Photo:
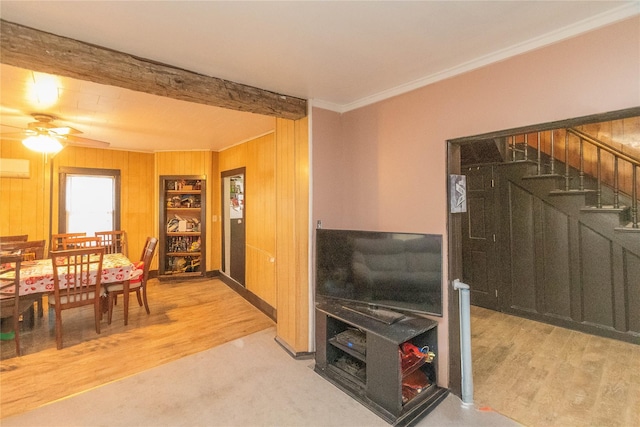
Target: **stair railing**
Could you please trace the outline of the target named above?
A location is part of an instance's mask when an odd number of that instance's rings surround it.
[[[570,134],[579,138],[579,176],[578,191],[585,191],[585,164],[584,147],[586,142],[596,148],[596,178],[597,182],[596,197],[596,208],[602,208],[602,151],[609,153],[613,156],[613,208],[620,209],[619,195],[620,191],[619,166],[621,160],[631,165],[631,203],[630,212],[632,228],[640,228],[638,206],[638,168],[640,168],[640,160],[639,160],[616,148],[612,147],[588,134],[575,128],[566,128],[564,154],[565,158],[564,183],[565,191],[571,191]],[[516,151],[523,152],[524,161],[528,161],[528,136],[524,133],[523,150],[517,150],[516,134],[510,138],[513,163],[517,161]],[[555,166],[555,148],[554,133],[552,129],[549,140],[549,174],[556,175]],[[542,163],[541,132],[537,132],[537,163],[536,172],[538,176],[543,175],[541,167]]]
[[[638,213],[638,198],[637,189],[638,185],[637,176],[637,170],[640,165],[640,161],[624,152],[608,145],[601,141],[586,133],[574,128],[567,128],[567,135],[572,134],[578,137],[580,142],[580,183],[581,189],[584,189],[584,159],[583,146],[585,141],[597,148],[597,198],[598,208],[602,208],[601,195],[602,189],[601,166],[601,151],[603,150],[611,154],[614,159],[614,208],[619,208],[619,172],[618,165],[620,160],[626,161],[630,164],[632,169],[631,190],[631,220],[633,228],[639,228]]]

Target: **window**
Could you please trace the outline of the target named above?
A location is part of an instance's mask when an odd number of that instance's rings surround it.
[[[58,229],[58,233],[86,232],[89,237],[97,231],[120,230],[120,170],[74,168],[60,168],[60,185]]]

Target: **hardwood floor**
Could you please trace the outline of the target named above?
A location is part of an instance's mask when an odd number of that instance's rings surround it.
[[[529,427],[544,426],[616,426],[625,427],[640,426],[640,346],[557,327],[477,307],[472,307],[472,342],[474,389],[474,402],[477,407],[488,407]]]
[[[130,303],[128,327],[123,325],[122,301],[115,307],[112,324],[107,325],[105,316],[101,325],[101,334],[96,334],[93,324],[92,308],[87,307],[63,312],[63,350],[56,350],[54,326],[46,309],[44,318],[37,319],[35,329],[21,334],[22,357],[15,357],[14,341],[2,342],[0,369],[0,418],[27,411],[53,401],[96,387],[273,326],[274,322],[217,279],[202,279],[179,282],[160,282],[150,279],[148,291],[151,314],[147,315],[143,307],[138,306],[134,296]]]
[[[21,413],[53,401],[108,383],[272,326],[274,322],[217,279],[176,282],[150,281],[149,293],[151,316],[133,300],[129,315],[129,326],[123,326],[122,305],[116,306],[112,326],[103,321],[101,335],[94,333],[91,309],[85,308],[63,313],[64,349],[56,350],[53,326],[45,310],[45,318],[37,319],[35,330],[23,332],[23,357],[15,357],[13,341],[2,342],[0,360],[0,418]],[[475,407],[489,407],[527,426],[640,426],[640,346],[584,334],[472,306],[472,334]]]

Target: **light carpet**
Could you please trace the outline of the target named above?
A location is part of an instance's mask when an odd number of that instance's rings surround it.
[[[47,405],[26,413],[2,419],[2,427],[23,426],[320,426],[353,426],[382,427],[390,425],[375,414],[321,377],[313,371],[313,360],[295,360],[275,342],[275,328],[265,330],[211,349]],[[476,426],[507,427],[520,425],[505,417],[492,411],[480,411],[472,407],[465,408],[457,397],[451,394],[430,413],[418,422],[416,426]],[[134,357],[121,363],[136,363]]]

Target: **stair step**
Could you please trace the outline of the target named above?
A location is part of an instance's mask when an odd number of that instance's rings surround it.
[[[580,210],[581,212],[588,213],[617,213],[615,214],[625,213],[629,208],[625,206],[622,206],[618,208],[614,208],[613,205],[604,205],[600,208],[593,206],[586,206]]]
[[[554,174],[541,174],[539,175],[527,175],[522,177],[522,179],[540,179],[551,178],[561,180],[559,179],[564,179],[564,175]]]
[[[582,190],[576,190],[570,189],[572,190],[554,190],[550,192],[550,195],[556,196],[579,195],[588,195],[593,194],[597,191],[588,189]]]
[[[636,233],[640,233],[640,226],[638,227],[633,227],[633,223],[629,222],[627,225],[615,228],[615,231],[621,232]]]

